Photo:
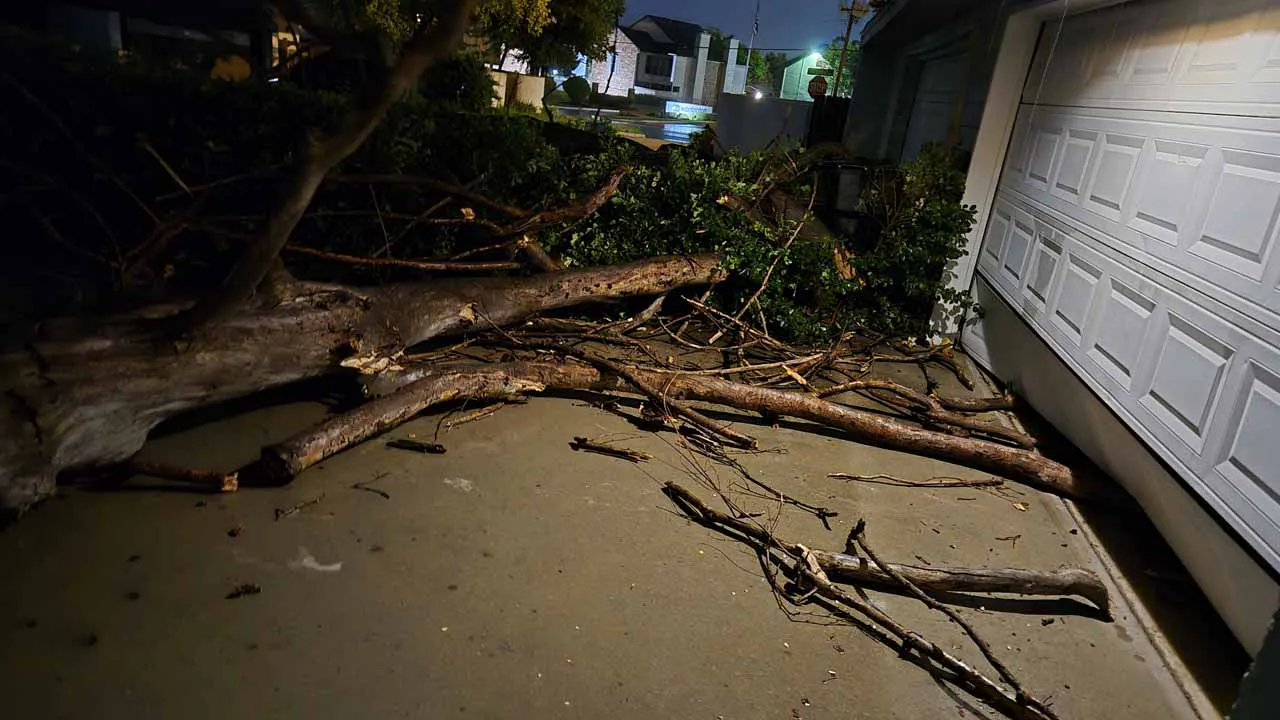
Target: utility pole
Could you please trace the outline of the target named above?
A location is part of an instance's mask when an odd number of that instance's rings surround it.
[[[840,92],[841,81],[846,60],[846,56],[852,30],[855,20],[864,16],[868,11],[868,6],[856,1],[847,6],[841,6],[840,10],[848,15],[846,30],[843,37],[843,42],[837,69],[834,79],[833,95],[838,96]]]
[[[750,82],[750,67],[754,44],[759,27],[760,0],[756,0],[755,14],[753,18],[753,29],[749,41],[747,51],[747,77],[744,86]],[[736,58],[731,59],[725,58],[731,60],[731,64],[736,65]]]

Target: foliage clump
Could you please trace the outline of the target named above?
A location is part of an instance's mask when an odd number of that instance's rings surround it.
[[[567,79],[563,84],[563,88],[572,103],[579,106],[585,105],[591,98],[591,87],[587,80],[580,76],[574,76]]]
[[[963,178],[940,149],[931,148],[901,169],[880,171],[865,200],[873,231],[866,237],[838,237],[778,215],[769,191],[776,187],[802,206],[812,191],[810,174],[787,171],[800,151],[711,157],[707,147],[668,148],[656,153],[604,131],[489,108],[488,75],[474,58],[458,57],[435,68],[336,173],[434,178],[531,212],[581,203],[621,167],[630,168],[617,194],[598,211],[576,222],[546,230],[539,238],[550,252],[572,266],[614,263],[661,255],[719,251],[732,272],[710,301],[735,314],[774,270],[749,315],[781,340],[821,341],[864,327],[908,335],[925,335],[936,298],[953,309],[964,308],[963,297],[945,287],[945,267],[960,256],[974,211],[959,204]],[[289,81],[231,83],[114,60],[98,60],[53,47],[13,41],[0,54],[12,76],[32,97],[15,91],[0,121],[1,215],[12,238],[0,259],[6,316],[48,316],[199,293],[221,280],[245,239],[259,227],[289,163],[304,145],[307,128],[332,129],[354,102],[346,93],[301,88]],[[322,188],[290,242],[349,255],[442,259],[494,243],[484,226],[456,222],[477,213],[496,222],[508,219],[414,183],[329,183]],[[302,275],[369,283],[405,276],[381,269],[351,269],[292,254],[289,266]],[[214,190],[188,193],[212,182]]]

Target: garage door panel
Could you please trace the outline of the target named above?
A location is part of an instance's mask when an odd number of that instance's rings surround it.
[[[1061,28],[1047,25],[1028,79],[978,262],[978,274],[1066,363],[1245,538],[1280,570],[1280,333],[1280,215],[1280,6],[1268,0],[1145,0],[1068,18]]]
[[[1254,129],[1235,127],[1214,116],[1115,112],[1035,108],[1024,108],[1019,118],[1029,145],[1026,177],[1013,170],[1002,177],[1001,186],[1015,189],[1045,206],[1102,230],[1143,262],[1166,263],[1275,312],[1280,312],[1280,254],[1273,249],[1280,243],[1280,120],[1257,120]]]
[[[1280,12],[1270,0],[1167,0],[1124,5],[1066,19],[1060,30],[1054,25],[1047,26],[1041,45],[1055,47],[1051,57],[1047,51],[1034,63],[1022,101],[1031,104],[1137,109],[1266,116],[1274,115],[1280,104]]]
[[[1190,248],[1191,253],[1252,279],[1261,281],[1276,241],[1280,216],[1280,154],[1223,149],[1221,163],[1217,170],[1206,219],[1202,229]]]
[[[1268,518],[1280,518],[1280,444],[1274,441],[1280,418],[1280,335],[1169,277],[1106,244],[1091,231],[1047,210],[1040,214],[1024,195],[1007,191],[999,195],[993,217],[1006,218],[1014,230],[1019,217],[1029,231],[1031,255],[1020,279],[1005,271],[1006,257],[995,272],[987,262],[979,272],[1056,350],[1089,377],[1105,398],[1137,423],[1171,463],[1202,481],[1204,490],[1214,494],[1215,505],[1240,509],[1227,519],[1246,536],[1280,549],[1280,527]]]
[[[1280,472],[1280,443],[1276,443],[1276,429],[1280,425],[1280,367],[1274,356],[1267,359],[1251,358],[1242,364],[1230,388],[1231,398],[1224,425],[1234,430],[1223,442],[1208,477],[1218,493],[1271,548],[1280,547]]]

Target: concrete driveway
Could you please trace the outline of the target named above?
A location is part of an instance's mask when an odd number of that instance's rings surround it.
[[[0,535],[4,590],[0,595],[0,688],[6,718],[448,717],[453,718],[950,718],[992,715],[860,632],[807,608],[783,610],[748,549],[678,516],[658,488],[667,479],[698,489],[670,436],[649,434],[579,399],[536,398],[440,435],[449,453],[432,457],[388,449],[377,439],[329,460],[285,488],[202,496],[134,483],[118,491],[71,490]],[[786,426],[749,428],[770,451],[740,458],[751,471],[788,494],[839,511],[829,532],[810,514],[783,512],[777,533],[821,548],[841,549],[850,523],[865,517],[872,541],[886,559],[947,565],[1083,566],[1105,574],[1111,564],[1063,501],[1020,487],[1014,495],[971,489],[910,489],[828,479],[827,472],[886,473],[905,478],[987,477],[971,470]],[[1197,625],[1194,641],[1223,647],[1214,677],[1193,677],[1116,586],[1116,620],[1108,623],[1075,602],[1002,600],[964,611],[1031,691],[1048,696],[1063,719],[1164,720],[1213,716],[1225,706],[1244,659],[1193,592],[1163,610],[1176,621]],[[322,418],[324,405],[296,401],[252,410],[152,441],[147,456],[196,467],[231,468],[255,458],[259,448]],[[973,663],[980,658],[953,625],[907,597],[871,591],[871,601]],[[656,456],[642,465],[568,449],[573,435],[600,437]],[[392,433],[430,439],[440,418],[422,417]],[[884,366],[897,379],[915,382],[913,366]],[[704,466],[724,484],[734,477],[725,466]],[[317,501],[278,521],[275,511]],[[261,592],[225,599],[247,583]],[[769,513],[774,503],[759,498],[748,503]]]

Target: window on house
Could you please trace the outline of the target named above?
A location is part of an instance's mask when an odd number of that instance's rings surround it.
[[[673,58],[668,55],[647,55],[645,59],[645,74],[653,76],[657,76],[670,77],[673,66]]]

